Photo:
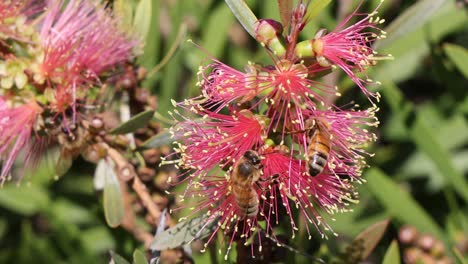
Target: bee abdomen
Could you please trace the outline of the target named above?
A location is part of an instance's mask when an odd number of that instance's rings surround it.
[[[236,204],[238,208],[238,212],[241,219],[248,217],[254,217],[257,215],[258,211],[259,200],[258,195],[256,191],[250,187],[245,188],[246,186],[238,185],[234,186],[233,190],[235,197]]]
[[[322,172],[327,163],[329,155],[331,142],[330,143],[330,139],[320,134],[320,132],[316,131],[312,138],[310,142],[308,153],[309,153],[309,173],[311,176],[315,176]]]

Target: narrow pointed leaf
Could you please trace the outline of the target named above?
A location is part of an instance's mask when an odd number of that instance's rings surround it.
[[[140,0],[136,8],[136,10],[134,18],[133,28],[135,32],[137,32],[142,41],[146,41],[149,31],[151,25],[152,5],[152,0]]]
[[[180,223],[175,226],[157,234],[156,235],[150,245],[150,250],[163,250],[176,248],[190,243],[196,239],[201,239],[209,235],[213,232],[217,225],[219,220],[219,217],[214,218],[206,215],[202,215],[202,216],[185,221]]]
[[[130,119],[126,122],[115,128],[110,131],[111,134],[125,134],[134,132],[138,129],[143,127],[147,125],[148,123],[152,118],[154,114],[154,110],[150,110],[139,113]]]
[[[258,19],[257,18],[245,2],[246,1],[240,0],[225,0],[226,4],[228,5],[232,12],[241,24],[250,35],[255,39],[255,34],[254,30],[255,24]]]
[[[445,44],[443,47],[445,52],[458,69],[462,72],[466,79],[467,77],[468,79],[468,50],[465,48],[461,46],[452,44]]]
[[[391,216],[407,224],[413,225],[419,230],[423,230],[434,235],[445,242],[447,241],[443,231],[441,229],[416,201],[412,198],[410,194],[406,192],[402,189],[385,174],[378,169],[374,168],[369,170],[368,170],[365,177],[367,181],[367,186],[377,200],[379,202],[383,205]]]
[[[316,17],[330,4],[331,0],[313,0],[309,5],[307,13],[307,17],[310,19],[312,19]]]
[[[363,251],[361,252],[361,256],[363,260],[367,258],[379,242],[384,234],[389,223],[389,220],[385,220],[376,223],[371,226],[367,228],[362,232],[354,239],[353,244],[359,244],[363,247]]]
[[[174,140],[168,130],[161,132],[145,141],[141,146],[143,148],[156,148],[164,145],[168,145],[172,143]]]
[[[122,196],[121,191],[120,184],[116,175],[113,169],[107,168],[105,176],[105,182],[103,194],[104,196],[104,209],[105,217],[107,224],[111,227],[115,227],[119,226],[124,217],[124,209]]]
[[[427,115],[424,111],[419,111],[415,123],[411,129],[410,133],[414,141],[420,150],[430,157],[441,173],[452,186],[457,193],[467,201],[468,201],[468,183],[465,181],[463,173],[457,169],[448,150],[442,147],[443,142],[439,141],[429,122],[427,121],[429,117]]]
[[[137,249],[133,252],[133,264],[148,264],[148,262],[144,253]]]
[[[425,24],[441,7],[447,0],[422,0],[417,2],[407,9],[399,16],[387,27],[385,29],[388,37],[380,40],[376,42],[374,46],[377,48],[381,48],[387,46],[391,43],[405,35],[415,30]]]
[[[281,19],[281,22],[285,30],[288,29],[288,28],[290,24],[292,12],[292,0],[278,0],[278,6]]]
[[[396,240],[393,240],[386,253],[383,260],[382,264],[399,264],[401,263],[400,258],[400,256],[398,244]]]
[[[123,22],[123,24],[127,26],[131,26],[132,24],[133,19],[134,7],[130,1],[126,0],[115,0],[113,3],[113,9],[115,16],[121,18]]]
[[[110,253],[111,257],[115,264],[130,264],[129,262],[122,257],[116,253],[112,251],[110,251]]]

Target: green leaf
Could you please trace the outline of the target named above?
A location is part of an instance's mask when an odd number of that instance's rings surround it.
[[[119,226],[124,217],[124,210],[123,201],[120,184],[116,174],[108,163],[108,168],[105,175],[105,182],[103,194],[104,196],[104,209],[105,217],[107,224],[111,227],[115,227]]]
[[[361,256],[363,260],[367,258],[376,246],[381,239],[385,232],[389,223],[389,220],[385,220],[378,222],[367,228],[362,232],[353,240],[352,244],[358,244],[362,246],[363,250],[361,253]]]
[[[164,145],[168,145],[172,143],[174,140],[171,135],[169,131],[170,130],[166,130],[161,132],[145,141],[141,146],[143,148],[156,148]]]
[[[16,213],[24,215],[31,215],[36,213],[46,208],[49,203],[49,198],[46,191],[44,189],[34,185],[28,186],[17,186],[10,184],[0,188],[0,206],[7,208]]]
[[[370,75],[384,83],[388,80],[395,82],[399,82],[411,78],[421,69],[422,61],[430,54],[431,50],[430,43],[436,43],[448,35],[456,32],[462,27],[468,23],[466,14],[462,9],[456,8],[452,1],[448,1],[441,9],[430,21],[427,25],[407,34],[390,44],[386,45],[385,50],[380,50],[379,53],[384,54],[392,54],[396,58],[392,61],[384,61],[380,62],[375,69],[375,73]],[[352,81],[350,83],[354,85]]]
[[[147,264],[148,262],[144,253],[137,249],[136,249],[133,254],[133,264]]]
[[[410,194],[402,189],[385,174],[378,169],[374,168],[368,170],[365,177],[367,181],[367,187],[372,192],[374,197],[385,207],[390,215],[403,222],[414,226],[419,230],[433,234],[438,238],[446,242],[447,241],[443,231],[440,228],[427,213],[410,195]]]
[[[216,217],[204,215],[202,216],[185,221],[180,223],[175,226],[157,234],[156,235],[150,245],[150,250],[163,250],[176,248],[190,243],[196,239],[202,239],[213,233],[218,224],[220,217]]]
[[[398,242],[395,240],[393,240],[386,253],[383,260],[382,264],[399,264],[401,263],[400,259],[400,255],[399,251]]]
[[[116,264],[129,264],[131,263],[113,251],[110,251],[110,254],[112,259],[115,263]]]
[[[456,66],[463,74],[467,79],[468,77],[468,50],[464,47],[452,44],[445,44],[443,47],[445,52]]]
[[[427,123],[428,116],[426,111],[419,111],[415,123],[411,129],[410,133],[413,140],[420,150],[426,154],[436,165],[438,169],[444,176],[448,182],[450,182],[456,192],[468,202],[468,185],[464,178],[464,176],[455,166],[454,162],[450,157],[450,153],[443,147],[441,142],[437,139],[437,135],[433,131],[433,127]]]
[[[444,0],[421,0],[412,5],[410,8],[408,8],[389,25],[385,30],[387,33],[387,38],[382,39],[375,43],[375,47],[381,48],[387,46],[391,43],[405,35],[406,35],[425,24],[440,8],[446,1]]]
[[[307,16],[311,19],[315,18],[318,15],[330,4],[331,0],[313,0],[309,5],[306,17]]]
[[[79,224],[87,224],[92,222],[95,218],[94,216],[88,208],[84,208],[73,202],[69,200],[62,198],[57,199],[51,206],[52,211],[55,218],[66,223],[78,225]]]
[[[146,126],[148,122],[153,118],[154,112],[153,110],[148,110],[140,113],[136,115],[130,119],[126,122],[116,127],[109,132],[112,134],[124,134],[131,133],[142,127]]]
[[[254,26],[258,19],[257,18],[245,2],[246,1],[240,0],[225,0],[225,1],[233,13],[241,24],[250,35],[255,39],[255,37]]]
[[[106,252],[110,249],[116,247],[115,238],[111,234],[108,228],[103,225],[86,229],[81,228],[79,238],[82,244],[86,251],[96,254],[100,254]]]
[[[149,31],[151,25],[152,5],[152,0],[140,0],[140,1],[137,6],[136,9],[133,26],[134,31],[137,32],[138,36],[140,36],[143,41],[146,41]]]

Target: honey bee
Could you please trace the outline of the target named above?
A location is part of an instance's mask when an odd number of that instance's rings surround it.
[[[256,190],[254,186],[260,179],[262,166],[260,157],[256,151],[250,150],[245,152],[243,156],[235,163],[233,171],[231,175],[230,184],[238,209],[240,219],[255,217],[259,210],[259,198]]]
[[[306,126],[310,127],[310,130],[308,134],[308,142],[306,158],[308,162],[309,172],[310,176],[315,176],[321,173],[324,169],[327,164],[332,143],[331,136],[329,132],[330,127],[326,121],[315,119],[310,119],[306,121]]]

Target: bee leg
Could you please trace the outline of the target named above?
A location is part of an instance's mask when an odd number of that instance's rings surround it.
[[[271,185],[275,184],[279,184],[279,183],[278,179],[280,175],[278,174],[274,174],[265,179],[261,178],[256,182],[257,186],[263,191],[265,191],[269,190]],[[264,185],[267,185],[267,187],[264,187]]]

